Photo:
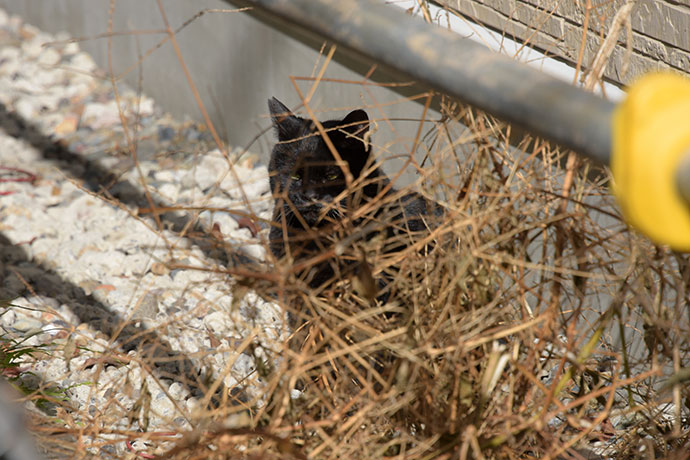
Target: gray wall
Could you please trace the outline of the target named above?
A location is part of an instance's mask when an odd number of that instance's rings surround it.
[[[228,13],[208,12],[194,21],[177,35],[182,55],[214,124],[223,139],[234,147],[247,147],[267,160],[273,133],[265,134],[252,144],[253,140],[268,126],[266,100],[274,95],[292,108],[300,102],[289,76],[310,77],[319,61],[321,42],[305,43],[258,21],[246,13]],[[393,119],[392,123],[379,122],[375,138],[381,152],[389,148],[395,153],[404,153],[417,129],[417,122],[394,119],[421,118],[422,107],[385,88],[352,84],[321,82],[310,105],[317,110],[340,109],[321,113],[319,118],[336,118],[359,106],[368,106],[369,116],[382,122],[383,112],[374,106],[380,103],[387,118]],[[71,36],[86,38],[81,43],[81,48],[92,54],[101,68],[108,69],[108,39],[96,37],[107,32],[109,19],[109,0],[0,0],[0,6],[48,32],[68,31]],[[177,118],[188,116],[196,120],[203,120],[172,46],[167,42],[125,78],[134,89],[142,71],[144,92]],[[136,30],[163,31],[164,24],[156,2],[152,0],[117,0],[113,16],[113,31],[120,32]],[[112,58],[116,75],[137,62],[138,55],[152,47],[166,35],[162,33],[114,36]],[[175,29],[204,9],[235,9],[231,4],[218,0],[165,0],[163,4],[170,26]],[[358,81],[362,80],[362,76],[337,62],[328,65],[325,77]],[[337,52],[336,59],[353,66],[341,53]],[[309,82],[299,82],[304,91],[308,92]],[[374,75],[386,81],[392,80],[378,72]],[[394,163],[387,166],[388,171],[394,169]]]

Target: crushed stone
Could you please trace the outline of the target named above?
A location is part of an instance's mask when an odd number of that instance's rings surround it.
[[[0,340],[37,348],[41,353],[24,361],[15,385],[30,388],[52,386],[64,401],[41,409],[63,421],[66,428],[77,428],[93,417],[113,434],[98,439],[83,437],[89,453],[105,458],[120,458],[138,448],[117,432],[187,430],[193,428],[204,396],[202,386],[190,384],[190,376],[205,371],[233,391],[241,387],[248,397],[258,393],[256,371],[251,352],[238,346],[253,333],[253,344],[278,343],[286,332],[283,314],[277,306],[246,289],[234,291],[234,280],[217,269],[232,264],[235,256],[262,263],[266,227],[255,234],[237,221],[233,209],[270,220],[271,204],[266,167],[245,151],[231,151],[229,161],[216,147],[206,129],[189,121],[178,122],[162,111],[153,100],[118,82],[117,95],[92,58],[65,34],[49,35],[0,9],[0,221],[0,300]],[[223,251],[211,251],[190,234],[216,231],[229,246]],[[162,229],[145,209],[149,207],[148,194],[158,205],[178,208],[161,215]],[[197,224],[190,226],[190,210],[203,207],[214,209],[201,212]],[[138,447],[154,454],[164,447],[143,443]],[[132,159],[132,136],[136,136],[137,164]]]

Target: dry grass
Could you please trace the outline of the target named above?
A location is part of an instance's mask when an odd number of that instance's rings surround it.
[[[661,421],[658,412],[671,398],[660,386],[687,352],[684,338],[688,325],[681,306],[688,259],[653,247],[629,232],[619,218],[601,178],[590,181],[577,177],[570,199],[560,198],[563,181],[560,153],[541,141],[524,142],[525,153],[507,147],[505,128],[485,116],[451,104],[425,138],[433,163],[425,168],[421,187],[448,207],[446,216],[421,243],[433,242],[432,249],[422,250],[419,242],[396,254],[383,254],[384,240],[357,246],[343,256],[361,260],[364,252],[374,274],[387,270],[394,274],[392,299],[385,306],[357,296],[357,284],[342,280],[315,297],[289,270],[274,297],[286,309],[306,320],[269,380],[268,404],[256,410],[253,424],[263,432],[283,436],[311,458],[377,458],[551,458],[586,451],[598,441],[610,441],[606,454],[635,459],[642,447],[666,458],[688,442],[686,425],[672,415]],[[630,431],[613,430],[612,418],[630,417]],[[262,455],[274,450],[262,442],[253,448]],[[643,342],[647,348],[632,354],[630,345]],[[289,397],[295,386],[303,390],[297,399]],[[470,130],[461,135],[460,118]],[[447,165],[455,165],[452,176]]]
[[[277,343],[252,324],[236,324],[244,338],[233,351],[253,356],[256,372],[230,389],[223,384],[229,368],[195,377],[204,404],[186,416],[191,429],[182,431],[170,421],[170,432],[146,433],[141,423],[129,433],[118,432],[119,439],[162,442],[158,458],[196,459],[381,458],[429,459],[504,458],[587,458],[592,449],[615,458],[687,458],[682,452],[690,449],[687,385],[677,373],[690,365],[687,282],[690,275],[688,257],[653,245],[627,228],[608,192],[608,173],[585,164],[564,171],[567,153],[537,138],[511,136],[511,127],[439,95],[423,94],[419,98],[432,98],[441,110],[420,121],[413,152],[397,150],[420,177],[412,187],[443,204],[447,211],[428,234],[414,236],[405,250],[388,255],[382,249],[389,241],[349,239],[342,256],[367,265],[375,278],[385,271],[392,276],[390,301],[384,305],[362,295],[356,284],[367,279],[341,279],[317,293],[308,289],[287,261],[267,260],[274,269],[252,276],[253,267],[201,267],[217,273],[219,285],[239,299],[250,290],[302,319],[284,343]],[[83,443],[110,443],[107,418],[76,417],[58,400],[60,419],[42,420],[35,425],[45,442],[72,456],[86,455]],[[155,382],[163,361],[145,343],[131,359]],[[347,218],[333,238],[335,245],[358,232]],[[213,353],[200,352],[189,359],[212,363]],[[183,315],[170,319],[169,328],[185,322]],[[125,359],[117,350],[102,359]],[[182,382],[183,375],[165,375]],[[138,400],[139,411],[148,403]]]

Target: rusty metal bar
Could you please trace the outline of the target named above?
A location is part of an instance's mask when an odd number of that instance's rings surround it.
[[[302,31],[344,46],[366,61],[378,63],[443,93],[450,95],[575,151],[601,164],[608,165],[611,145],[610,124],[613,103],[487,49],[481,45],[447,30],[407,14],[401,9],[373,0],[225,0],[240,6],[253,6],[255,15],[273,22],[279,21],[286,27],[297,27]]]

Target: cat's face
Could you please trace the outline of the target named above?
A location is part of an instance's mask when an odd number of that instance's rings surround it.
[[[298,228],[302,226],[298,213],[307,225],[314,226],[324,221],[337,219],[344,199],[339,203],[333,202],[346,188],[344,168],[337,164],[328,146],[312,121],[295,116],[281,103],[273,97],[269,102],[269,107],[278,136],[278,143],[274,146],[269,166],[271,188],[277,199],[277,203],[282,202],[283,212],[291,227]],[[354,179],[359,177],[366,165],[370,149],[363,139],[369,128],[368,114],[361,110],[355,110],[341,120],[331,120],[322,122],[323,127]]]

